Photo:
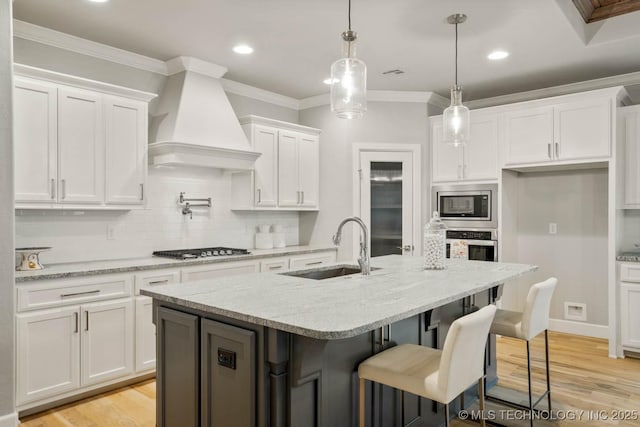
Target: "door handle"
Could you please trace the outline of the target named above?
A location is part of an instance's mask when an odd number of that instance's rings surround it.
[[[413,251],[414,250],[414,246],[412,245],[403,245],[405,246],[400,246],[395,248],[400,249],[404,251],[405,252]]]
[[[74,333],[78,333],[79,331],[79,316],[77,310],[75,313],[74,311],[75,329]]]
[[[85,312],[86,321],[85,324],[85,331],[89,331],[89,314],[88,310],[86,311]]]

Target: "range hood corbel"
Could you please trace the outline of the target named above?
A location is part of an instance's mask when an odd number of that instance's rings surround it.
[[[167,68],[170,75],[158,102],[157,112],[151,120],[150,133],[149,156],[151,165],[208,167],[232,170],[251,170],[260,153],[253,151],[241,127],[221,84],[220,79],[226,72],[226,68],[190,57],[177,57],[167,62]]]

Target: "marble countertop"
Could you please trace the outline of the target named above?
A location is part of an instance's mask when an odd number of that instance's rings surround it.
[[[354,275],[322,280],[313,280],[272,273],[260,273],[160,286],[142,290],[141,293],[161,301],[173,303],[186,307],[317,339],[339,339],[352,337],[482,291],[538,269],[532,265],[474,261],[448,260],[446,270],[423,270],[423,257],[406,257],[393,255],[371,259],[371,265],[378,268],[370,276]]]
[[[155,269],[170,268],[177,268],[197,265],[248,260],[263,258],[309,254],[328,251],[336,251],[336,247],[292,246],[278,249],[251,249],[249,255],[240,255],[182,260],[178,260],[153,256],[141,258],[95,261],[73,263],[47,264],[43,270],[31,271],[15,271],[15,283],[31,281],[117,273]]]

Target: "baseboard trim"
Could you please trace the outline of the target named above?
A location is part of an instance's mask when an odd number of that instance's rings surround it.
[[[16,412],[2,416],[0,416],[0,427],[16,427],[19,425],[19,421],[17,412]]]
[[[609,330],[608,326],[594,324],[560,319],[549,319],[549,330],[553,331],[597,338],[608,339]]]

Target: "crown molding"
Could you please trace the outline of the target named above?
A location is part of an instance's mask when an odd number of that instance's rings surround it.
[[[226,92],[245,97],[269,103],[275,105],[295,110],[300,110],[301,101],[297,99],[245,84],[223,78],[221,80],[223,88]]]
[[[625,74],[580,82],[517,93],[482,99],[467,101],[465,104],[468,108],[473,109],[490,107],[558,96],[619,86],[640,85],[640,72],[633,72]]]
[[[14,72],[16,76],[32,78],[63,84],[80,88],[93,90],[112,95],[148,102],[157,97],[157,94],[142,91],[93,80],[25,65],[14,63]]]
[[[375,90],[369,90],[367,93],[367,102],[386,102],[409,103],[422,103],[434,105],[443,109],[449,106],[449,100],[433,92],[423,91],[397,91]],[[298,109],[302,110],[330,104],[330,99],[329,94],[321,94],[300,100]]]
[[[15,19],[13,21],[13,35],[15,37],[51,46],[108,61],[151,72],[163,75],[167,75],[167,67],[164,61],[159,60],[124,50],[64,33]]]
[[[184,71],[188,71],[197,73],[214,78],[219,79],[229,70],[227,68],[216,64],[201,60],[197,58],[184,56],[179,56],[165,62],[168,75],[173,75]]]

